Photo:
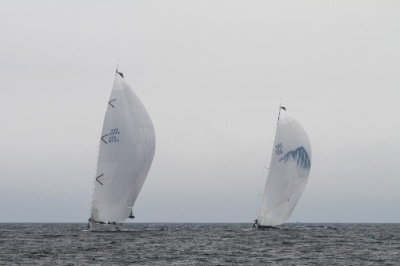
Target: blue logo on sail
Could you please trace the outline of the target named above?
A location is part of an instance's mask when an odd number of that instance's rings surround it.
[[[303,146],[300,146],[300,147],[294,150],[288,152],[278,161],[282,161],[287,162],[291,157],[293,160],[297,160],[297,165],[302,168],[307,170],[310,169],[311,165],[311,163],[307,152]]]
[[[278,143],[275,147],[275,152],[277,155],[281,155],[283,152],[283,147],[282,143]]]

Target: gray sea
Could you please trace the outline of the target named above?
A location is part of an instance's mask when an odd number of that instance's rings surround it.
[[[287,224],[278,228],[259,231],[252,230],[251,224],[123,224],[123,232],[85,232],[86,224],[0,224],[0,265],[24,264],[29,265],[190,265],[400,265],[400,224]]]

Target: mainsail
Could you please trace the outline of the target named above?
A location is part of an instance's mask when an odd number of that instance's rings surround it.
[[[142,103],[125,81],[122,74],[117,70],[106,112],[101,136],[95,182],[94,194],[93,198],[90,222],[109,223],[122,221],[131,216],[132,218],[132,207],[143,185],[151,165],[154,156],[155,148],[155,135],[153,126],[149,116]]]
[[[260,214],[257,220],[257,226],[275,226],[284,223],[292,213],[299,199],[303,192],[308,179],[311,165],[311,147],[310,142],[302,126],[293,118],[287,115],[286,112],[280,113],[278,121],[268,176],[262,200]],[[286,110],[283,106],[280,110]]]

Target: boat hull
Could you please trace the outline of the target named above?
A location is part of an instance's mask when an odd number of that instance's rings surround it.
[[[122,227],[121,224],[117,223],[103,223],[89,222],[88,225],[88,230],[94,232],[115,232],[122,231]]]
[[[278,227],[274,226],[267,226],[261,225],[257,225],[255,226],[256,230],[265,230],[278,229]]]
[[[253,226],[255,229],[256,230],[265,230],[276,229],[279,227],[275,226],[265,225],[261,225],[256,222],[253,225]]]

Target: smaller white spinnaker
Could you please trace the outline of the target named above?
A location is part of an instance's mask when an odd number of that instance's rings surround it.
[[[130,217],[133,218],[132,208],[137,197],[143,185],[153,160],[155,149],[155,135],[153,126],[150,118],[143,104],[124,79],[123,74],[117,71],[116,74],[110,98],[108,102],[101,135],[97,167],[96,171],[94,192],[91,211],[90,224],[95,223],[106,224],[120,222]]]
[[[303,192],[309,176],[311,165],[311,146],[307,135],[302,126],[293,118],[286,114],[286,107],[280,107],[276,132],[267,180],[262,200],[260,213],[255,225],[257,228],[276,226],[284,223],[292,213],[299,199]]]

